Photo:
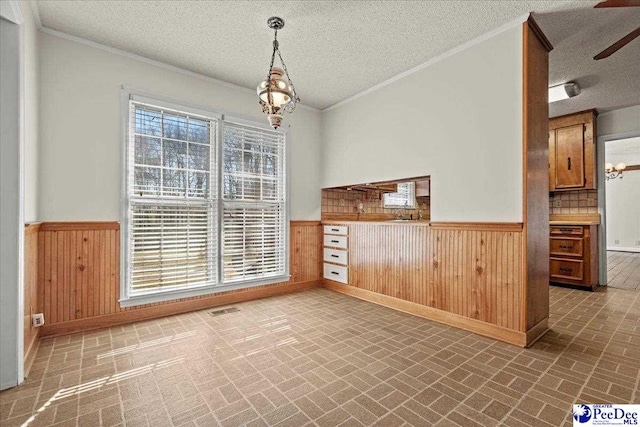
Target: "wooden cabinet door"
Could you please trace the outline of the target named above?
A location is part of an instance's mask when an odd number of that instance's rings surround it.
[[[424,179],[426,180],[422,180],[416,181],[415,186],[415,196],[418,197],[426,197],[430,196],[430,179]]]
[[[555,129],[555,189],[572,188],[580,188],[585,186],[585,174],[584,169],[585,165],[584,152],[585,154],[584,135],[584,127],[582,123],[577,125]]]

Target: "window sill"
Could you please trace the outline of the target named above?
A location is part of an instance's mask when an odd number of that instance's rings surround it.
[[[181,299],[207,295],[211,295],[230,291],[286,282],[291,278],[288,274],[283,276],[279,276],[240,282],[233,282],[215,286],[208,285],[190,289],[158,291],[158,292],[141,295],[135,295],[128,298],[119,300],[120,307],[124,308],[137,306],[154,303],[172,301]]]

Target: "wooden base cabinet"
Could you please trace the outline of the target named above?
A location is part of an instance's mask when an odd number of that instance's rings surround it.
[[[555,226],[550,227],[550,283],[555,284],[568,285],[575,287],[593,290],[598,286],[597,239],[597,229],[595,225],[581,225]]]

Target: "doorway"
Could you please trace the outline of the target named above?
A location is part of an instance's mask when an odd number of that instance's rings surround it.
[[[640,137],[625,138],[609,140],[604,143],[605,177],[606,240],[605,244],[607,273],[607,285],[613,287],[640,291]]]

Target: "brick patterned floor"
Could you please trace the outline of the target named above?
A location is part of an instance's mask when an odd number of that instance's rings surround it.
[[[611,251],[607,251],[607,256],[608,286],[619,288],[640,290],[640,253]]]
[[[31,373],[23,385],[0,394],[0,424],[42,426],[241,426],[356,426],[365,425],[556,426],[571,425],[571,403],[640,403],[640,292],[609,288],[590,292],[551,287],[551,331],[530,349],[523,349],[322,289],[234,305],[241,310],[214,317],[201,311],[99,331],[43,340]]]

